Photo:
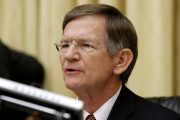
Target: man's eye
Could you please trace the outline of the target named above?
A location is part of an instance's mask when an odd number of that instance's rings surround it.
[[[85,47],[92,47],[92,45],[87,43],[83,43],[82,46]]]
[[[67,48],[71,45],[67,44],[61,44],[61,49],[66,48]]]

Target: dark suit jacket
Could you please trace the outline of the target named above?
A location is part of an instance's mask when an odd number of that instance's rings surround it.
[[[136,95],[131,91],[124,85],[122,85],[122,88],[120,93],[112,109],[108,118],[108,120],[180,120],[180,117],[175,112],[168,109],[157,104],[151,102],[147,100]]]

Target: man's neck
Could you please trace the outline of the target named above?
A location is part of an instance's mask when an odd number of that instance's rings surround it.
[[[122,83],[120,82],[118,82],[112,86],[109,85],[103,88],[103,86],[100,90],[100,88],[96,89],[94,88],[90,90],[89,89],[87,90],[82,91],[84,92],[78,92],[80,93],[76,95],[78,95],[78,99],[82,100],[84,103],[84,109],[88,112],[92,114],[97,110],[112,97],[118,90]]]

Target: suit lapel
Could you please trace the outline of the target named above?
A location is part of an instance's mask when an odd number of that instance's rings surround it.
[[[122,89],[114,105],[113,106],[113,107],[108,118],[108,120],[127,120],[130,115],[134,112],[135,112],[134,97],[134,93],[132,92],[123,84],[122,87]]]

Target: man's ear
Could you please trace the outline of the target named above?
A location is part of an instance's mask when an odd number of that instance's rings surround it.
[[[131,50],[127,48],[120,50],[114,57],[114,61],[115,65],[114,70],[114,74],[118,74],[117,75],[121,74],[125,71],[126,71],[133,59],[133,54]]]

